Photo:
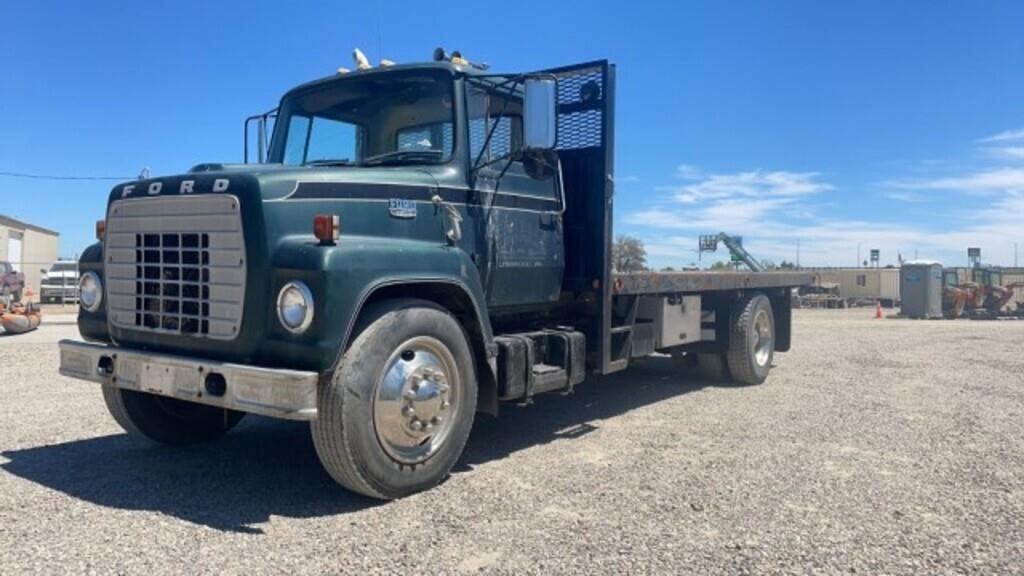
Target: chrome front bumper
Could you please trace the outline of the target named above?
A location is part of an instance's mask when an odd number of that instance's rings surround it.
[[[228,409],[292,420],[314,420],[317,416],[317,373],[223,363],[200,359],[149,353],[71,340],[60,340],[60,373],[66,376],[130,390],[135,390]]]

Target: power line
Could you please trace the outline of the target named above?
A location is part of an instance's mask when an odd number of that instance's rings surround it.
[[[87,181],[108,180],[115,181],[133,180],[137,178],[130,176],[71,176],[49,175],[34,174],[13,172],[0,171],[0,177],[20,178],[46,180],[83,180]]]

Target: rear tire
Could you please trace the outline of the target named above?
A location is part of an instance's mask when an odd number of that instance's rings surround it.
[[[431,488],[444,480],[460,457],[470,433],[476,409],[477,385],[471,348],[461,325],[449,312],[428,301],[407,299],[382,302],[365,311],[364,329],[356,335],[330,380],[319,387],[318,417],[311,425],[314,444],[323,467],[338,483],[352,491],[377,499],[393,499]]]
[[[162,444],[178,446],[210,441],[218,438],[235,426],[244,417],[244,413],[136,391],[107,386],[102,386],[103,397],[109,411],[115,420],[129,435]]]
[[[742,385],[754,385],[763,383],[769,373],[773,359],[775,336],[775,324],[771,304],[766,296],[758,294],[737,304],[733,318],[733,324],[730,336],[729,348],[725,357],[729,372],[734,383]]]

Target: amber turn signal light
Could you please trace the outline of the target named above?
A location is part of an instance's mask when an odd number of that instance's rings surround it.
[[[97,220],[95,226],[95,230],[96,238],[101,241],[104,240],[106,231],[106,224],[105,220]]]
[[[313,220],[314,235],[319,240],[321,245],[332,245],[340,238],[340,218],[338,215],[324,214],[316,214]]]

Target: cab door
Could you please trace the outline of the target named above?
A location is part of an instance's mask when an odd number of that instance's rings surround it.
[[[519,149],[522,132],[522,101],[513,95],[470,84],[467,89],[469,125],[470,164],[478,167],[471,173],[471,182],[486,219],[487,265],[482,273],[489,307],[528,307],[556,302],[560,295],[564,270],[564,251],[561,201],[556,170],[549,170],[542,174],[529,174],[522,160],[509,160],[512,152]]]

